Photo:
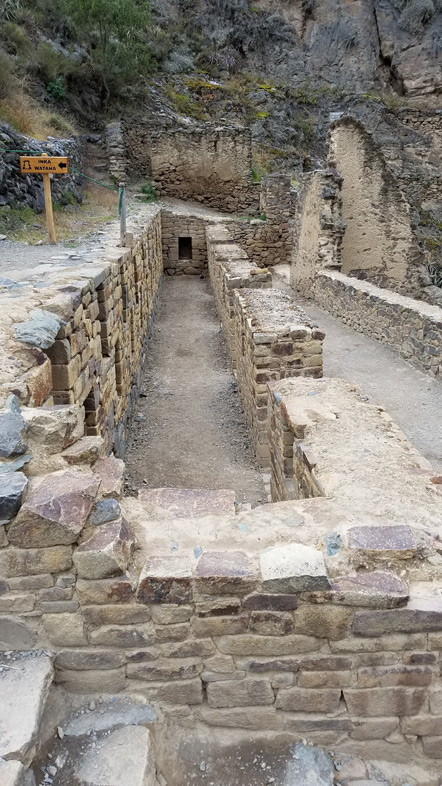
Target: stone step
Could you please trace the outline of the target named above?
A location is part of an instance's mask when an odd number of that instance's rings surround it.
[[[53,675],[52,661],[46,654],[37,653],[15,653],[8,657],[5,653],[0,656],[0,758],[20,762],[27,768],[32,762],[38,742],[40,722],[48,695]]]
[[[143,697],[109,696],[90,700],[69,715],[58,729],[43,761],[38,761],[34,768],[37,775],[42,774],[42,784],[49,782],[54,786],[121,786],[154,786],[156,773],[153,731],[157,718],[155,710]]]
[[[157,488],[155,489],[142,489],[139,493],[139,499],[145,505],[152,506],[152,509],[158,508],[169,513],[171,517],[182,518],[193,518],[206,515],[223,515],[235,513],[235,492],[231,490],[186,489],[182,488]]]
[[[18,761],[6,761],[0,758],[0,786],[35,786],[35,780],[32,771],[28,770]]]

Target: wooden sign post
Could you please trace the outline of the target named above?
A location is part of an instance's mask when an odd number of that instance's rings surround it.
[[[20,162],[21,172],[24,174],[41,174],[43,179],[46,221],[50,244],[56,244],[56,238],[53,214],[52,198],[50,178],[50,174],[67,174],[69,171],[68,157],[51,157],[47,154],[42,154],[39,156],[30,156],[32,157],[20,156]]]

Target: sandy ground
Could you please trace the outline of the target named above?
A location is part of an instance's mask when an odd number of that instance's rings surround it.
[[[163,487],[234,489],[239,501],[255,504],[265,501],[262,477],[258,469],[234,377],[230,369],[212,294],[207,280],[184,276],[170,278],[165,276],[149,358],[144,373],[144,381],[130,447],[126,456],[128,491],[133,493],[144,484],[151,488]]]

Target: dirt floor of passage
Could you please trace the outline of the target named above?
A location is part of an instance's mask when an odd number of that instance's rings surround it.
[[[254,506],[266,501],[262,476],[257,466],[254,450],[234,377],[231,370],[209,283],[206,279],[187,276],[171,277],[165,276],[152,340],[129,448],[126,457],[127,493],[131,494],[144,485],[150,488],[166,487],[219,489],[224,488],[235,490],[238,502],[248,502]]]

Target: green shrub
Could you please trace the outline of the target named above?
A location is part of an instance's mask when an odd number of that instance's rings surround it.
[[[0,207],[0,231],[5,234],[14,233],[20,230],[28,224],[35,222],[35,214],[31,207],[18,207],[6,209]]]
[[[65,90],[64,81],[61,77],[57,77],[50,82],[49,82],[46,89],[48,94],[57,101],[62,101],[65,97]]]
[[[150,202],[157,201],[158,197],[156,191],[154,187],[151,179],[148,179],[146,183],[141,187],[140,192],[144,195],[142,201],[146,202]]]

